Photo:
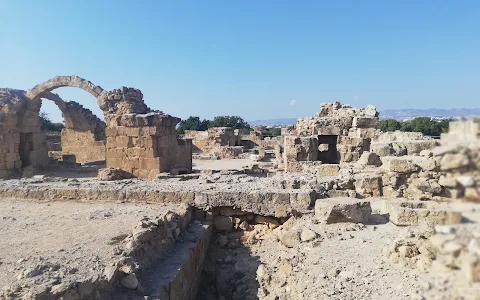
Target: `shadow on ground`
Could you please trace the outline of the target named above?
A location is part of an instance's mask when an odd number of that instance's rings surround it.
[[[248,300],[259,299],[257,295],[259,287],[256,277],[256,272],[260,263],[257,257],[253,256],[249,248],[238,241],[242,232],[239,231],[226,234],[214,234],[210,247],[207,254],[201,276],[201,281],[196,300]]]
[[[389,214],[371,214],[366,225],[378,225],[387,224],[389,221]]]

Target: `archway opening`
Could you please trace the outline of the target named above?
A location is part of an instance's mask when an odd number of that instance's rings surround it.
[[[56,77],[41,84],[28,91],[26,95],[30,100],[20,122],[20,136],[19,151],[22,168],[30,166],[35,168],[48,166],[50,164],[58,165],[59,163],[73,167],[89,165],[104,166],[106,159],[106,150],[105,123],[91,111],[100,111],[96,98],[103,90],[87,81],[75,76],[67,76],[65,77]],[[77,99],[86,99],[94,97],[94,101],[83,101],[90,109],[75,101],[64,101],[60,95],[52,93],[58,91],[70,98],[72,94]],[[77,89],[67,89],[62,87],[77,87]],[[104,114],[100,113],[101,118]]]

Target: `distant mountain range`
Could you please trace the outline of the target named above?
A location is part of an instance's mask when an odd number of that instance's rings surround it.
[[[387,119],[391,118],[399,120],[406,120],[418,117],[426,117],[442,119],[447,118],[454,118],[469,117],[480,116],[480,108],[469,109],[463,108],[457,109],[427,109],[423,110],[419,109],[395,109],[385,110],[380,112],[380,119]]]
[[[380,119],[387,119],[392,118],[400,121],[412,119],[418,117],[427,117],[439,119],[450,118],[472,117],[476,116],[480,116],[480,108],[467,109],[465,108],[458,109],[392,109],[380,111]],[[278,119],[260,120],[249,121],[248,123],[252,126],[286,126],[296,124],[297,118],[282,118]]]
[[[297,120],[297,118],[282,118],[280,119],[260,120],[248,121],[251,127],[252,126],[286,126],[296,124]]]

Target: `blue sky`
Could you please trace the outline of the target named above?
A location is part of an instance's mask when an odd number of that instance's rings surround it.
[[[125,86],[141,89],[148,106],[184,118],[194,114],[207,119],[219,115],[239,115],[248,120],[308,116],[317,113],[321,102],[338,100],[355,106],[374,104],[380,109],[399,108],[431,108],[480,107],[480,1],[407,0],[403,1],[241,1],[219,0],[165,1],[159,0],[113,1],[0,0],[0,87],[26,89],[57,75],[78,75],[108,90]],[[62,88],[55,91],[65,99],[77,101],[101,115],[95,100],[90,94],[76,88]],[[59,111],[46,100],[43,107],[56,121],[61,119]]]

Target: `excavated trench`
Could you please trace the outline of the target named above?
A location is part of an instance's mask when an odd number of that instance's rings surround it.
[[[201,275],[200,286],[196,296],[196,300],[231,299],[237,300],[244,299],[258,299],[257,293],[260,287],[257,277],[257,269],[261,263],[252,253],[250,246],[254,244],[260,244],[263,235],[282,224],[287,218],[267,217],[245,212],[229,207],[214,208],[211,212],[213,219],[213,229],[211,242],[205,260]]]
[[[259,260],[252,255],[249,245],[261,243],[261,236],[282,224],[287,218],[267,217],[246,212],[230,207],[216,207],[208,211],[192,208],[191,213],[183,218],[183,222],[189,222],[185,229],[178,232],[175,242],[157,258],[152,260],[141,270],[137,271],[138,287],[133,291],[125,287],[124,278],[128,277],[127,272],[120,275],[115,291],[111,296],[115,299],[152,299],[156,300],[171,299],[191,299],[204,300],[223,299],[227,300],[258,299],[257,293],[260,286],[257,280],[256,272],[260,264]]]
[[[141,284],[135,291],[127,290],[121,283],[113,297],[129,299],[153,299],[157,300],[170,299],[191,299],[204,300],[223,299],[227,300],[258,299],[257,293],[260,286],[257,280],[256,272],[260,264],[259,260],[251,254],[250,245],[261,243],[262,235],[281,225],[287,218],[281,218],[267,217],[242,211],[231,207],[215,207],[208,211],[193,208],[190,223],[178,236],[175,243],[156,260],[154,260],[139,273],[138,280]]]

